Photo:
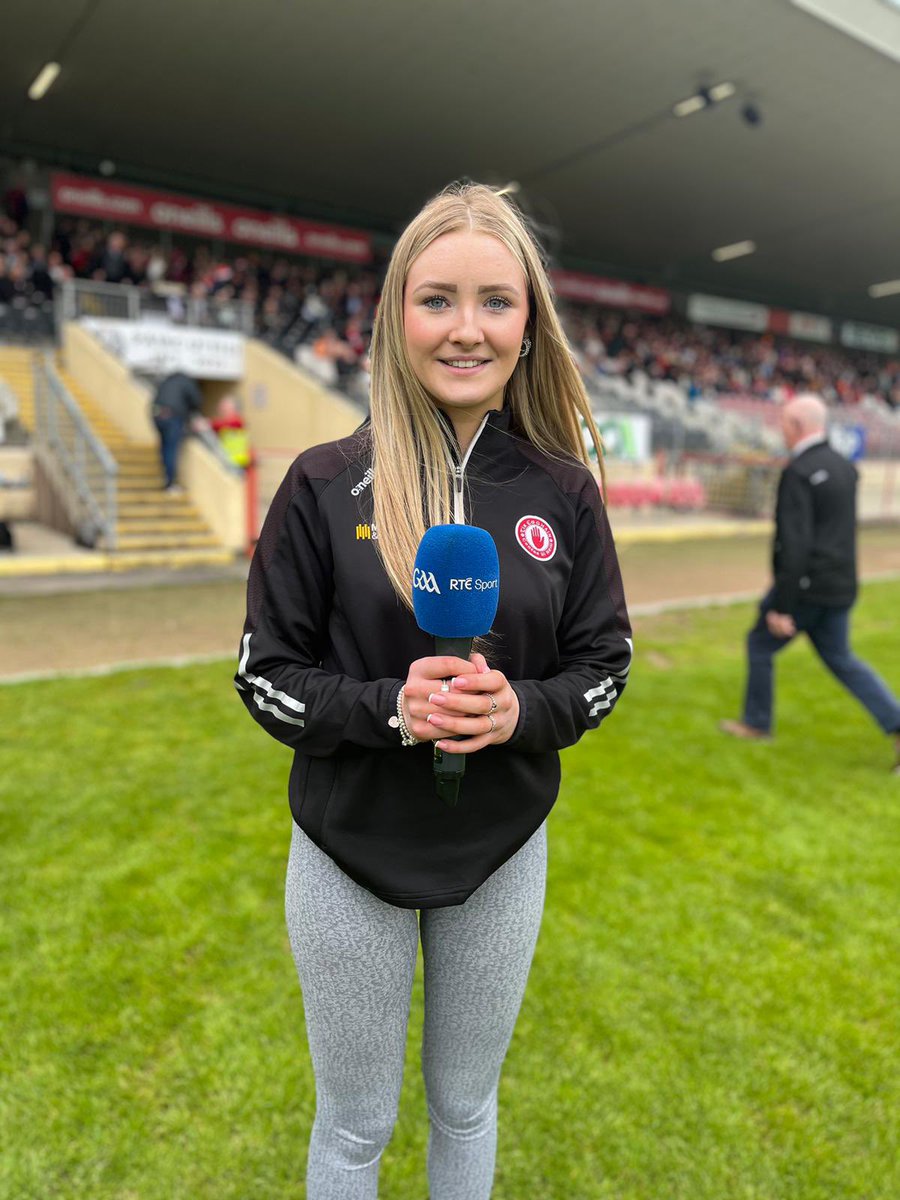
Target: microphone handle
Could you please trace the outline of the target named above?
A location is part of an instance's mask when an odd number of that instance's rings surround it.
[[[470,637],[451,638],[434,636],[435,654],[439,656],[453,656],[468,661],[472,648],[474,638]]]
[[[437,796],[449,807],[455,807],[458,801],[460,783],[466,767],[465,755],[444,753],[435,746],[433,766]],[[454,638],[434,637],[436,656],[453,656],[468,660],[471,653],[473,638]],[[453,735],[454,740],[461,740],[461,735]]]

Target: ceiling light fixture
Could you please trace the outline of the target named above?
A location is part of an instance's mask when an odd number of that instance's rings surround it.
[[[751,240],[746,240],[717,248],[712,251],[712,258],[718,262],[722,262],[752,254],[756,251],[756,244]]]
[[[55,81],[60,72],[60,64],[55,62],[46,63],[28,89],[28,95],[30,99],[36,101],[42,99]]]
[[[674,105],[672,111],[676,117],[685,117],[721,102],[735,95],[737,89],[734,84],[727,80],[710,86],[704,85],[699,86],[697,92]]]
[[[694,95],[686,99],[677,103],[673,108],[673,114],[677,117],[686,117],[707,107],[707,101],[699,95]]]
[[[879,298],[900,293],[900,279],[896,279],[870,285],[868,289],[868,293],[871,298]]]

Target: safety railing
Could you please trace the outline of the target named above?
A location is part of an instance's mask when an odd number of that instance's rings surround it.
[[[35,359],[34,371],[35,427],[35,449],[43,467],[54,483],[57,495],[80,542],[91,547],[101,545],[110,551],[116,547],[118,465],[108,449],[92,430],[78,406],[55,371],[48,355]]]
[[[56,296],[56,329],[59,337],[65,322],[84,317],[116,318],[134,321],[157,320],[186,326],[224,329],[252,336],[254,332],[254,312],[252,303],[234,298],[217,299],[216,295],[195,297],[175,291],[170,285],[158,293],[149,288],[76,279],[62,281]]]

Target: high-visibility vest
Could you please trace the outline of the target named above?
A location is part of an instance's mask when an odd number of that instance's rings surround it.
[[[249,465],[251,458],[249,439],[246,430],[242,428],[230,428],[226,427],[219,430],[218,434],[222,448],[231,461],[242,468]]]

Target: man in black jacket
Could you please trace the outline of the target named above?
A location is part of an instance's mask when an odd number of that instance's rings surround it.
[[[857,472],[853,465],[830,447],[826,435],[827,410],[817,395],[800,395],[782,410],[782,431],[791,457],[779,481],[773,551],[774,585],[762,600],[758,619],[748,636],[748,675],[742,721],[721,721],[720,729],[733,736],[749,739],[770,738],[773,698],[773,656],[801,632],[805,632],[825,665],[870,713],[885,733],[894,735],[896,756],[895,771],[900,775],[900,704],[880,677],[851,651],[849,644],[849,615],[857,594],[856,557],[856,500]]]
[[[202,407],[203,397],[197,382],[180,370],[166,376],[159,382],[152,403],[152,417],[160,438],[160,451],[165,479],[165,491],[175,493],[181,491],[176,482],[178,452],[187,427],[196,427]]]

